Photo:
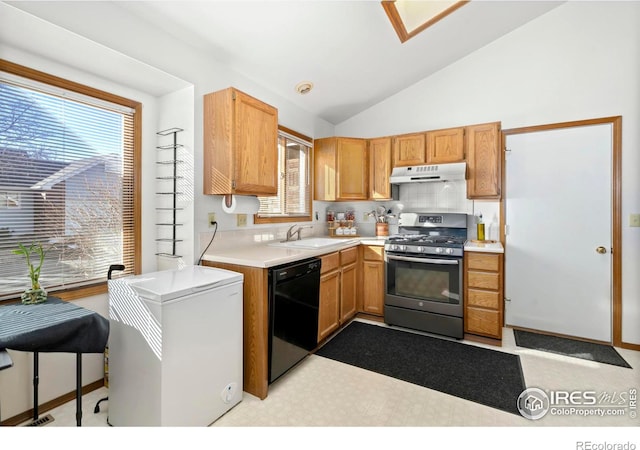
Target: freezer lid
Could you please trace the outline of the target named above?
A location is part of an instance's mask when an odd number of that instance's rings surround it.
[[[136,292],[141,297],[161,303],[195,293],[215,289],[230,284],[243,281],[243,274],[216,268],[200,266],[189,266],[181,269],[174,269],[149,273],[127,278],[128,283]]]

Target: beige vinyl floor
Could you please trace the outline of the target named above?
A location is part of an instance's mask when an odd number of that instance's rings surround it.
[[[618,430],[612,434],[621,439],[627,431],[623,427],[639,427],[640,419],[631,417],[638,411],[630,406],[630,392],[640,389],[640,352],[622,349],[616,349],[634,369],[625,368],[516,347],[512,330],[505,327],[502,348],[465,341],[468,345],[476,345],[520,355],[526,385],[549,391],[594,391],[599,398],[609,396],[609,403],[624,400],[624,415],[586,416],[575,413],[564,415],[547,413],[542,419],[533,420],[361,369],[312,354],[270,386],[268,397],[264,401],[244,392],[241,402],[213,423],[212,427],[460,427],[523,427],[543,433],[545,429],[560,427],[598,427],[604,432],[611,432],[611,426]],[[108,395],[107,389],[103,388],[83,396],[83,427],[107,427],[108,401],[101,404],[101,411],[95,415],[92,411],[97,400]],[[75,400],[48,412],[55,418],[47,427],[75,427]],[[385,324],[368,322],[380,326]]]

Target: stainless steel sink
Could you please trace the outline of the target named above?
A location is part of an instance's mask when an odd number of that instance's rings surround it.
[[[349,239],[321,238],[309,238],[285,242],[276,242],[268,244],[270,246],[297,249],[319,249],[347,244],[356,243],[359,239]]]

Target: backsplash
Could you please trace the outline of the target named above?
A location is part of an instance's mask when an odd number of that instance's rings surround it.
[[[288,224],[269,227],[250,227],[242,229],[230,230],[222,230],[217,232],[209,250],[214,248],[219,250],[231,248],[248,246],[276,240],[284,240],[286,236],[286,231],[294,224],[290,223]],[[312,226],[314,228],[303,228],[301,232],[301,238],[326,235],[326,231],[322,224],[305,222],[300,222],[301,227],[308,227]],[[213,235],[212,231],[207,233],[200,233],[200,247],[202,252],[209,244]]]
[[[466,198],[466,182],[462,181],[421,183],[400,185],[399,200],[395,201],[313,202],[313,222],[299,222],[298,225],[314,227],[302,229],[302,237],[328,236],[326,217],[327,209],[336,212],[355,211],[355,224],[359,236],[371,237],[375,236],[375,220],[366,214],[382,205],[397,216],[401,212],[452,212],[468,214],[469,239],[475,239],[475,216],[482,212],[488,233],[490,228],[494,237],[498,235],[498,225],[494,221],[499,221],[499,201],[474,201]],[[294,223],[277,225],[251,225],[245,228],[238,228],[218,231],[210,248],[223,249],[253,245],[285,238],[287,229]],[[212,232],[200,233],[200,252],[204,250],[211,240]],[[398,233],[397,219],[389,219],[389,234]],[[228,215],[222,213],[221,219]],[[495,238],[487,235],[487,239]]]
[[[466,181],[451,181],[447,182],[416,183],[400,185],[399,199],[398,206],[402,211],[408,211],[419,212],[423,211],[432,212],[455,212],[460,213],[473,214],[473,201],[466,198]]]

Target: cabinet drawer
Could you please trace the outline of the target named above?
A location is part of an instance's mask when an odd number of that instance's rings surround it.
[[[466,315],[465,319],[466,323],[466,331],[470,333],[480,334],[493,337],[500,338],[501,336],[501,332],[500,315],[498,311],[494,311],[479,309],[470,307],[465,310]]]
[[[339,252],[335,252],[321,256],[321,274],[323,274],[336,269],[340,267],[340,256]]]
[[[353,263],[357,261],[357,247],[353,247],[340,251],[340,265],[343,266]]]
[[[384,247],[380,246],[364,246],[363,254],[364,260],[369,261],[384,261]]]
[[[474,269],[499,272],[500,268],[500,254],[492,254],[473,252],[468,252],[464,254],[468,259],[468,269]]]
[[[469,288],[476,288],[492,290],[498,291],[500,288],[500,275],[497,273],[480,272],[474,271],[469,271],[467,275],[468,280],[467,281]]]
[[[499,310],[500,304],[499,292],[480,290],[473,289],[469,289],[467,297],[467,305],[491,309]]]

